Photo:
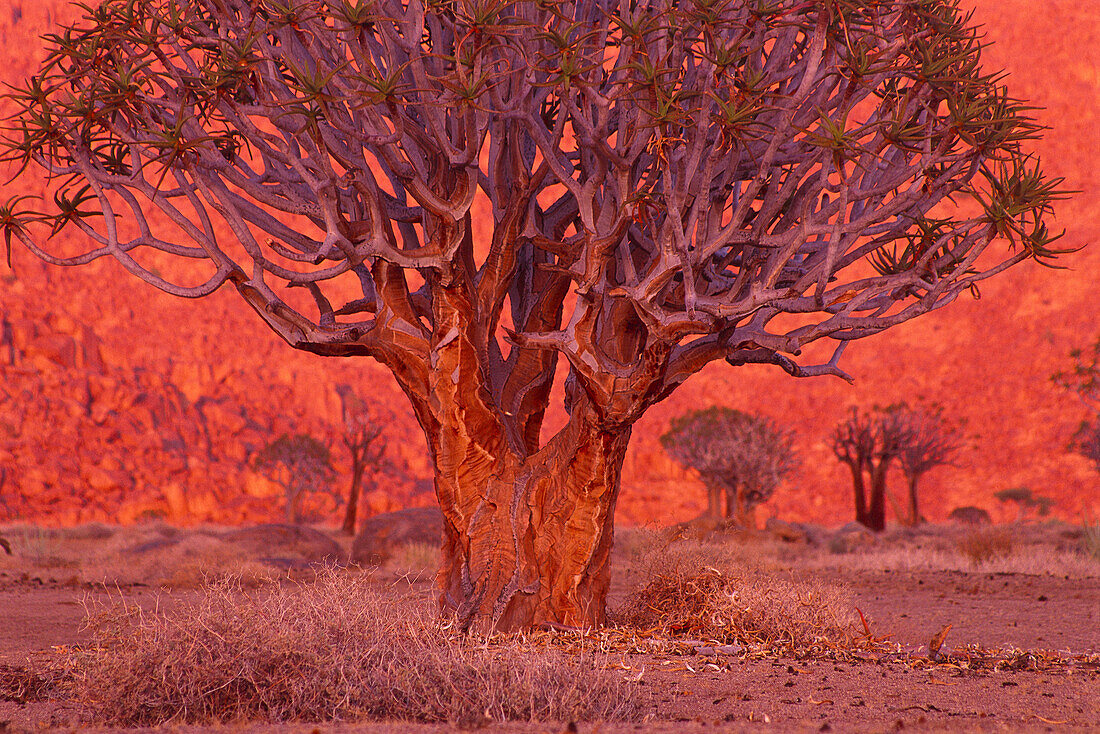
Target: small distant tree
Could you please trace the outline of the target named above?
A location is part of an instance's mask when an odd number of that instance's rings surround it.
[[[350,386],[341,384],[335,388],[341,400],[342,434],[341,438],[350,455],[352,468],[345,514],[341,531],[352,536],[356,533],[358,504],[362,491],[363,476],[367,468],[377,464],[382,460],[383,447],[377,443],[382,433],[382,428],[377,425],[366,402],[356,394]]]
[[[909,429],[897,408],[876,409],[865,414],[852,407],[848,418],[835,427],[831,447],[838,459],[850,469],[853,480],[856,520],[877,533],[885,529],[886,505],[886,480],[890,465],[899,458],[907,445]]]
[[[281,486],[284,490],[286,501],[286,521],[297,525],[302,519],[302,503],[306,493],[329,492],[334,473],[329,449],[324,443],[307,434],[283,434],[263,448],[256,456],[253,463],[256,470]]]
[[[1080,400],[1087,410],[1087,415],[1081,422],[1068,447],[1091,461],[1098,472],[1100,472],[1100,337],[1092,346],[1086,349],[1075,349],[1070,352],[1070,357],[1075,361],[1072,369],[1054,374],[1051,379],[1061,387],[1072,392]]]
[[[1022,522],[1027,516],[1030,510],[1035,509],[1039,516],[1047,516],[1055,503],[1052,498],[1034,494],[1029,487],[1020,486],[1002,490],[995,493],[994,497],[1003,503],[1014,503],[1017,507],[1017,522]]]
[[[895,410],[900,423],[900,451],[898,457],[902,471],[906,479],[908,499],[907,515],[898,518],[914,527],[922,521],[918,504],[918,483],[925,474],[936,467],[950,464],[963,445],[963,439],[958,424],[951,423],[944,414],[942,406],[934,405],[912,408],[902,405]]]
[[[778,427],[770,419],[723,407],[713,407],[690,412],[673,420],[670,429],[660,440],[665,449],[678,461],[699,471],[708,489],[707,515],[713,519],[725,519],[743,527],[754,526],[755,507],[770,498],[782,480],[797,464],[797,457],[793,448],[793,433]]]
[[[1100,418],[1083,421],[1075,434],[1069,447],[1092,462],[1095,469],[1100,473]]]
[[[1056,384],[1074,393],[1092,414],[1100,414],[1100,336],[1090,347],[1083,349],[1079,348],[1071,350],[1069,355],[1074,361],[1074,365],[1070,370],[1056,373],[1051,378]]]

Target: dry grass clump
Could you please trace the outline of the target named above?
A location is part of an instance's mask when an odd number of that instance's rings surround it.
[[[0,526],[11,545],[12,556],[0,551],[0,569],[75,583],[102,584],[110,587],[142,584],[174,589],[196,589],[211,580],[233,577],[250,586],[258,586],[288,575],[285,570],[259,559],[238,544],[224,542],[221,529],[205,527],[181,529],[162,523],[145,523],[121,528],[94,524],[70,528],[46,528],[25,524]],[[295,552],[289,551],[290,561],[298,560]]]
[[[634,578],[647,578],[658,572],[666,571],[670,564],[693,565],[697,568],[708,566],[720,569],[751,568],[763,571],[779,571],[791,566],[782,544],[770,538],[761,538],[746,534],[740,536],[718,535],[707,539],[677,538],[666,533],[643,528],[617,528],[613,552],[615,568],[626,570],[627,575]]]
[[[652,562],[645,582],[630,595],[620,614],[621,621],[629,626],[654,630],[667,635],[697,638],[777,652],[811,655],[860,646],[869,639],[846,589],[814,580],[803,580],[760,569],[720,569],[701,561],[696,548],[671,546]]]
[[[47,569],[70,569],[77,565],[75,559],[69,558],[63,551],[63,542],[62,530],[45,528],[23,523],[2,526],[3,534],[8,542],[11,558],[5,558],[7,562],[25,560],[39,567]]]
[[[456,638],[435,622],[423,599],[395,598],[364,577],[342,576],[330,571],[310,585],[286,584],[250,594],[229,583],[214,584],[194,607],[171,614],[146,615],[131,609],[97,617],[94,648],[78,661],[74,694],[93,721],[120,726],[260,720],[271,722],[388,719],[470,723],[511,720],[622,719],[636,715],[627,683],[592,658],[578,659],[550,649],[533,654],[513,646]]]
[[[217,536],[198,532],[183,532],[165,537],[152,533],[141,535],[130,532],[119,532],[117,541],[104,546],[102,559],[94,569],[86,569],[84,575],[88,581],[110,585],[124,585],[142,583],[172,589],[197,589],[210,582],[232,578],[245,586],[256,587],[284,576],[279,570],[269,567],[250,558],[240,549],[222,542]],[[133,552],[134,547],[142,548],[141,552]]]
[[[1085,553],[1096,560],[1100,560],[1100,520],[1084,523],[1081,542]]]
[[[21,666],[0,663],[0,701],[9,701],[20,704],[48,699],[66,679],[65,671],[53,670],[42,672],[37,672]]]
[[[1012,536],[1005,530],[998,528],[974,530],[965,534],[957,542],[958,551],[976,567],[984,565],[993,560],[1010,556],[1013,552],[1014,545]]]
[[[384,565],[385,569],[396,575],[422,579],[431,579],[441,564],[441,551],[438,543],[428,543],[412,542],[397,547]]]
[[[1032,544],[1022,547],[1016,543],[1011,554],[991,558],[978,565],[960,549],[957,541],[946,548],[923,548],[911,546],[890,546],[869,548],[859,552],[838,556],[833,555],[808,558],[798,566],[808,571],[819,569],[829,569],[845,572],[860,571],[889,572],[959,572],[1002,573],[1057,576],[1079,579],[1100,577],[1100,558],[1093,558],[1079,550],[1065,551]]]

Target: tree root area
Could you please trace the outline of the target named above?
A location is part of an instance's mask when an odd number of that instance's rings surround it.
[[[770,725],[781,731],[1100,731],[1100,710],[1094,705],[1100,685],[1100,641],[1095,638],[1100,608],[1100,580],[1016,574],[896,573],[861,571],[850,582],[877,632],[890,633],[905,654],[810,660],[751,654],[716,655],[712,648],[658,654],[609,649],[608,666],[634,684],[644,719],[636,722],[592,722],[482,723],[478,728],[503,732],[757,731]],[[77,726],[79,714],[60,692],[49,690],[48,661],[66,647],[85,643],[83,598],[92,591],[47,578],[4,576],[0,584],[0,731],[30,731]],[[160,592],[138,586],[111,590],[142,608],[163,610],[194,599],[201,591]],[[1018,665],[960,665],[960,652],[968,647],[1035,650]],[[323,724],[323,731],[434,732],[455,730],[456,725],[383,722]],[[232,731],[313,732],[315,725],[255,723],[234,724]],[[947,623],[955,625],[943,648],[948,656],[936,661],[926,659],[928,638]],[[169,726],[173,731],[220,731],[223,727]]]

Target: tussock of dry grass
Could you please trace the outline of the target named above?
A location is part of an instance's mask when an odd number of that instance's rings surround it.
[[[623,623],[637,628],[651,629],[673,636],[684,636],[781,652],[812,654],[858,646],[866,641],[866,632],[849,596],[843,588],[813,580],[802,580],[757,568],[717,567],[706,562],[714,559],[715,551],[704,544],[673,544],[657,554],[650,563],[642,585],[631,594],[619,615]]]
[[[1081,543],[1083,549],[1087,555],[1096,560],[1100,561],[1100,520],[1089,522],[1084,523]]]
[[[438,543],[427,543],[413,542],[399,546],[395,549],[393,555],[385,562],[384,567],[388,572],[398,575],[418,579],[429,579],[433,578],[441,563],[441,550]]]
[[[783,543],[769,536],[762,536],[746,533],[735,535],[722,535],[707,539],[678,539],[670,537],[669,533],[645,528],[628,528],[616,528],[614,552],[616,569],[627,568],[631,576],[648,576],[655,570],[655,566],[666,566],[675,556],[688,555],[692,563],[723,569],[732,568],[751,568],[763,571],[778,571],[790,567],[789,550]]]
[[[1072,578],[1094,578],[1100,575],[1100,559],[1091,557],[1079,550],[1069,551],[1029,544],[1015,544],[1008,555],[995,555],[978,564],[955,544],[947,548],[922,548],[909,546],[873,548],[842,556],[826,556],[807,560],[802,566],[808,570],[819,568],[834,568],[842,571],[945,572],[970,572],[1065,576]]]
[[[386,719],[472,723],[490,720],[624,719],[636,714],[628,685],[593,658],[572,658],[555,650],[525,651],[516,646],[459,639],[441,628],[423,600],[399,599],[374,587],[368,578],[326,573],[311,585],[285,585],[247,594],[228,582],[211,586],[196,606],[172,615],[143,615],[130,609],[95,615],[95,647],[78,662],[74,694],[93,721],[119,726],[264,720],[269,722]]]
[[[101,584],[111,587],[144,584],[173,589],[197,589],[210,580],[234,578],[249,586],[258,586],[287,576],[284,571],[251,557],[247,549],[223,541],[224,529],[208,527],[182,529],[161,523],[145,523],[139,525],[120,527],[93,524],[68,528],[46,528],[23,524],[0,526],[6,538],[11,541],[13,554],[9,556],[0,551],[0,570],[32,574],[80,583]]]
[[[1006,530],[999,528],[989,528],[971,531],[959,538],[957,544],[958,551],[975,566],[981,566],[995,559],[1007,557],[1013,555],[1014,545],[1013,538]]]
[[[21,666],[0,663],[0,701],[9,701],[21,704],[47,699],[54,694],[59,684],[66,680],[65,672],[57,669],[44,672],[37,672]],[[3,722],[0,726],[7,723]]]

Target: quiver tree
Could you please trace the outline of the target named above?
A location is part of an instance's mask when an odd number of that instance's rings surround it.
[[[713,520],[725,520],[743,527],[754,527],[755,507],[772,496],[781,481],[798,463],[793,447],[793,433],[779,428],[771,419],[724,407],[713,407],[688,413],[673,419],[668,432],[660,437],[661,444],[676,460],[698,471],[708,490],[707,516]]]
[[[366,402],[348,385],[340,384],[336,388],[341,404],[341,439],[349,453],[351,461],[351,477],[344,518],[342,524],[342,532],[353,536],[356,531],[359,499],[362,493],[362,483],[364,474],[368,467],[377,465],[382,459],[383,447],[377,442],[382,433],[382,429],[373,418]]]
[[[0,208],[4,233],[50,263],[77,265],[111,255],[134,275],[174,295],[198,298],[228,284],[291,346],[326,356],[372,356],[392,370],[426,435],[445,524],[439,598],[465,627],[508,629],[546,623],[602,623],[621,466],[632,426],[646,410],[711,361],[773,363],[794,376],[845,375],[837,361],[845,345],[942,306],[1011,265],[1055,256],[1043,218],[1060,192],[1020,146],[1040,129],[979,61],[981,42],[954,0],[684,0],[409,0],[105,0],[76,25],[51,38],[43,71],[9,96],[22,109],[7,132],[7,159],[46,168],[58,185],[53,204],[37,212],[20,196]],[[566,425],[544,438],[542,424],[558,366],[563,366]],[[46,251],[37,232],[56,234],[68,226],[91,238],[87,251]],[[840,345],[822,365],[801,362],[802,349],[823,338]],[[161,255],[193,265],[164,269]]]
[[[1096,470],[1100,472],[1100,415],[1090,420],[1084,420],[1078,428],[1070,445],[1072,449],[1090,461]]]
[[[285,497],[285,516],[288,523],[296,524],[302,521],[303,502],[307,494],[330,492],[333,473],[329,448],[322,442],[307,434],[283,434],[262,448],[253,459],[253,468],[283,488]],[[334,493],[338,500],[340,495]]]
[[[875,410],[864,414],[852,406],[848,418],[837,425],[832,436],[831,447],[837,458],[849,468],[852,476],[856,521],[876,532],[884,531],[886,522],[887,478],[890,465],[899,458],[908,441],[908,430],[899,411],[895,409]]]
[[[959,426],[949,421],[940,405],[924,405],[916,407],[901,405],[894,409],[900,422],[901,446],[898,459],[907,484],[907,506],[904,514],[899,514],[899,520],[915,527],[923,521],[919,509],[918,485],[921,478],[935,467],[951,464],[963,444]]]
[[[1017,509],[1016,522],[1023,522],[1031,509],[1036,509],[1040,516],[1047,516],[1055,503],[1053,499],[1040,495],[1035,495],[1029,487],[1019,486],[997,491],[993,496],[1002,503],[1014,503]]]
[[[1095,468],[1100,472],[1100,338],[1088,349],[1074,349],[1069,353],[1074,362],[1073,369],[1055,374],[1051,378],[1058,386],[1070,391],[1081,401],[1087,412],[1087,417],[1082,420],[1070,443],[1069,447],[1092,462]]]

